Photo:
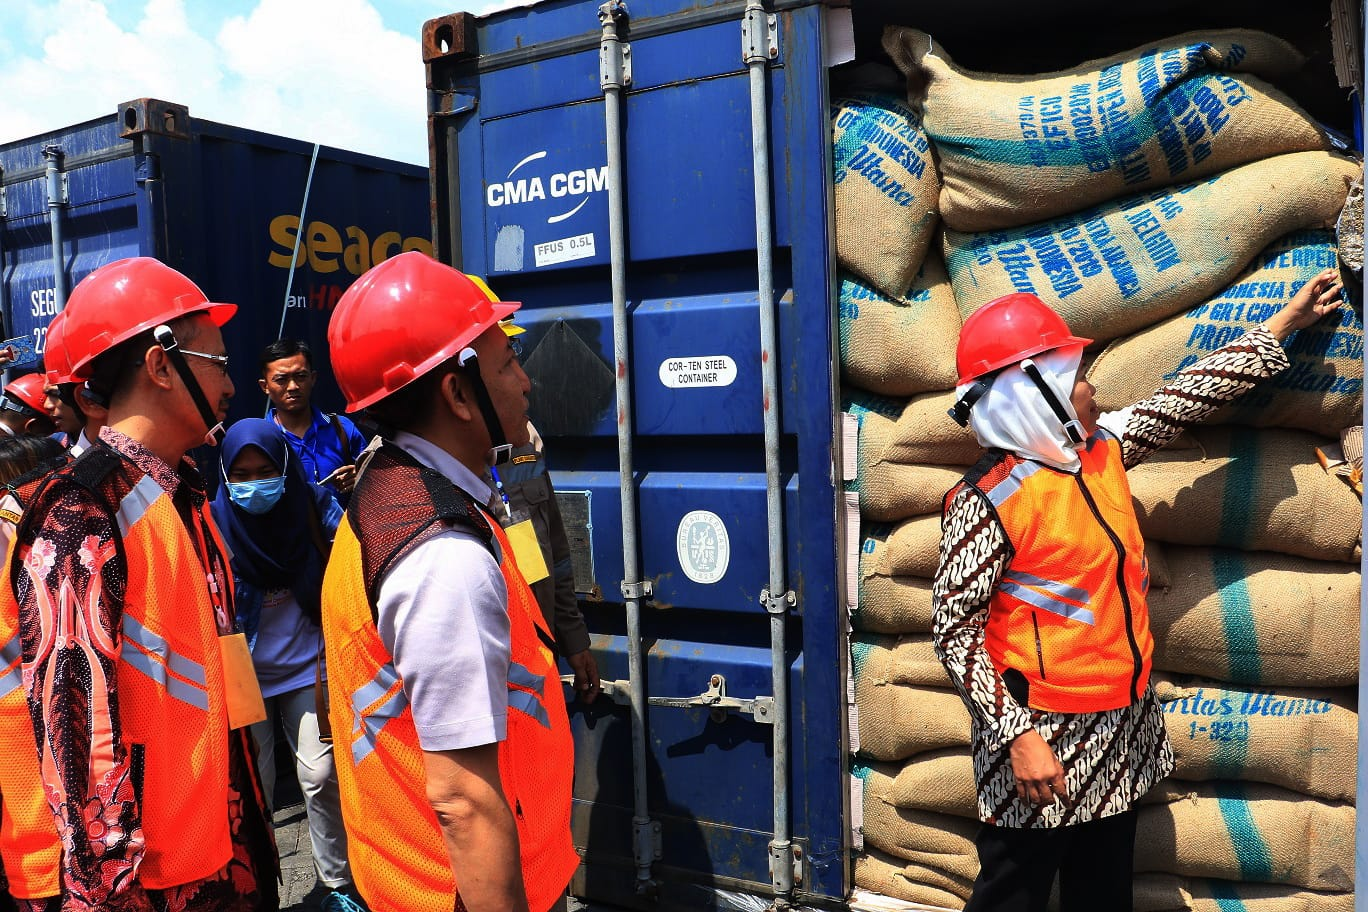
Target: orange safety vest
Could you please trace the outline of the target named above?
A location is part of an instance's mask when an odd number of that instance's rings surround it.
[[[46,503],[73,483],[88,488],[99,503],[107,504],[121,536],[127,571],[116,673],[121,743],[128,752],[139,802],[145,849],[136,879],[144,888],[165,889],[205,878],[221,870],[233,856],[229,823],[229,730],[224,681],[213,598],[224,598],[231,617],[231,580],[226,580],[227,592],[218,589],[171,497],[151,476],[145,475],[115,503],[109,475],[123,462],[114,452],[94,447],[81,459],[54,475],[25,516],[42,518]],[[89,708],[93,726],[92,776],[114,759],[109,753],[111,719],[108,706],[99,702]],[[222,566],[227,568],[226,550],[204,502],[197,509],[196,523],[205,539],[202,548],[216,548]],[[52,753],[45,745],[40,757],[42,777],[50,790],[61,782]],[[84,624],[79,609],[57,614],[58,627]],[[11,573],[20,573],[22,553],[10,562]],[[96,677],[102,673],[93,654],[87,663]],[[96,560],[112,558],[116,544],[110,542],[108,554],[95,555]],[[94,688],[97,700],[108,688],[98,680]]]
[[[504,531],[448,479],[416,462],[400,449],[387,443],[367,463],[337,534],[324,582],[322,606],[335,758],[354,882],[374,912],[451,912],[459,895],[438,822],[426,795],[424,760],[402,682],[375,626],[377,591],[387,569],[417,544],[449,528],[460,526],[497,545],[509,601],[511,652],[508,680],[509,704],[506,739],[499,745],[500,778],[518,830],[524,884],[531,912],[546,912],[561,896],[579,862],[570,833],[573,749],[562,687],[544,618],[515,564]]]
[[[1137,703],[1148,685],[1153,647],[1147,611],[1148,569],[1118,439],[1100,430],[1078,452],[1083,467],[1075,475],[1000,450],[990,454],[965,477],[993,506],[1011,544],[1012,556],[991,599],[985,633],[985,647],[997,670],[1009,684],[1024,679],[1030,708],[1066,713],[1099,712]]]
[[[61,887],[59,873],[61,847],[51,809],[44,794],[32,722],[22,678],[18,609],[10,576],[12,545],[0,570],[0,856],[12,896],[22,899],[41,899],[59,894]],[[41,476],[21,486],[8,487],[22,508],[46,476]]]

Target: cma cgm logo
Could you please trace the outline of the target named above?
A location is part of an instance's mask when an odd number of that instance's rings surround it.
[[[514,166],[502,182],[492,183],[487,186],[486,199],[489,209],[551,199],[563,199],[568,207],[565,211],[547,218],[547,224],[554,224],[572,217],[588,202],[590,194],[607,189],[607,165],[597,168],[552,173],[548,178],[527,175],[519,176],[518,172],[527,165],[547,157],[547,151],[543,150],[526,157]]]

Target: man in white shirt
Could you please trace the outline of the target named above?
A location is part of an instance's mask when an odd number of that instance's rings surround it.
[[[362,408],[388,430],[363,453],[357,485],[336,539],[324,584],[323,617],[336,759],[355,885],[371,907],[430,912],[501,910],[545,912],[557,905],[578,862],[569,833],[573,749],[551,635],[517,563],[520,548],[538,547],[531,527],[505,529],[485,509],[489,490],[480,477],[490,463],[526,441],[528,379],[498,322],[519,305],[491,302],[466,276],[414,251],[387,260],[360,278],[340,300],[328,330],[334,373],[353,413]]]

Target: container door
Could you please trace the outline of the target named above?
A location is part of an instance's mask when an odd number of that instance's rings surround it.
[[[112,260],[149,253],[150,216],[137,180],[145,162],[121,136],[115,118],[107,117],[50,134],[0,146],[0,285],[3,289],[5,339],[21,335],[31,340],[41,359],[47,326],[71,288],[88,273]],[[59,272],[54,255],[54,218],[61,268]],[[49,164],[57,171],[49,179]]]
[[[659,898],[637,894],[630,714],[624,704],[628,674],[609,236],[609,192],[597,6],[555,3],[475,20],[457,15],[444,22],[447,53],[431,48],[429,76],[437,112],[432,118],[434,207],[439,256],[488,277],[501,298],[520,301],[524,365],[532,380],[531,415],[541,435],[573,551],[576,584],[608,693],[590,707],[568,698],[576,739],[575,839],[585,859],[571,893],[617,904],[713,908],[725,889],[766,895],[771,889],[773,726],[763,706],[772,693],[769,618],[759,596],[768,583],[767,515],[749,79],[742,57],[743,5],[697,8],[669,0],[632,1],[622,34],[630,45],[631,84],[623,94],[621,123],[630,394],[634,425],[635,550],[654,595],[643,608],[648,810],[658,856],[649,859]],[[829,147],[819,7],[802,6],[778,15],[778,52],[767,71],[780,393],[783,542],[788,587],[797,597],[786,630],[791,726],[788,790],[796,891],[836,899],[846,894],[842,637],[844,626],[836,582],[831,254],[827,241]],[[717,709],[720,690],[733,702]]]

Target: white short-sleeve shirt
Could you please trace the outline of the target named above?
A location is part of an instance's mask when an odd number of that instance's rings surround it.
[[[502,741],[506,734],[510,632],[505,581],[494,554],[473,533],[453,528],[427,539],[395,562],[380,582],[377,609],[377,631],[394,662],[408,699],[421,747],[427,751],[463,749]],[[481,503],[488,497],[488,487],[453,456],[424,439],[401,431],[393,441],[420,462],[438,472]]]

